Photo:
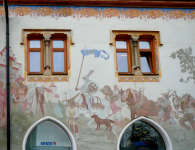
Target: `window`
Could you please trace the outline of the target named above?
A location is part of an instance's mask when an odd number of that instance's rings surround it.
[[[137,121],[126,128],[126,129],[122,136],[120,143],[120,150],[134,149],[139,150],[159,150],[166,150],[166,146],[163,138],[159,132],[153,127],[149,124],[145,122],[141,121]]]
[[[51,40],[51,68],[52,74],[63,74],[67,73],[67,64],[66,66],[67,59],[66,42],[66,38],[64,37],[58,38],[52,37]]]
[[[158,71],[156,67],[156,61],[159,61],[156,59],[154,43],[155,45],[155,36],[147,34],[137,35],[132,34],[132,35],[122,33],[124,34],[117,34],[115,37],[116,56],[117,64],[117,70],[119,75],[125,74],[134,75],[157,75]]]
[[[33,129],[29,135],[26,143],[25,150],[73,150],[73,146],[72,145],[71,140],[66,131],[55,123],[51,121],[44,121],[39,124]]]
[[[42,38],[39,34],[39,36],[36,37],[38,38],[30,37],[32,38],[28,38],[27,43],[27,49],[28,49],[27,53],[27,57],[28,63],[27,62],[28,68],[28,73],[31,74],[43,74],[43,36]]]
[[[127,56],[130,56],[130,49],[129,40],[125,39],[117,39],[116,44],[116,50],[117,60],[118,72],[122,73],[120,74],[131,72],[131,66],[130,68],[131,61],[130,57]]]
[[[139,46],[140,62],[140,69],[143,75],[144,74],[152,74],[156,71],[153,70],[153,62],[155,62],[155,59],[153,59],[154,52],[153,51],[153,47],[152,45],[153,41],[148,39],[140,39],[139,42]]]
[[[66,34],[56,33],[52,34],[28,34],[27,41],[27,66],[28,74],[34,74],[51,75],[67,74],[67,43],[66,45],[67,39]]]

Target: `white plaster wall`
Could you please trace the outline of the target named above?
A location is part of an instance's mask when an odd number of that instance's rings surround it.
[[[96,82],[101,89],[105,85],[109,85],[113,88],[113,84],[117,84],[123,89],[132,88],[138,91],[140,87],[146,87],[144,92],[147,98],[156,101],[158,97],[169,89],[177,91],[177,93],[180,97],[183,94],[189,93],[195,98],[195,93],[194,91],[195,85],[191,79],[188,83],[183,83],[179,82],[180,77],[184,77],[184,79],[190,75],[187,73],[182,73],[178,59],[172,59],[170,56],[172,52],[182,48],[192,47],[194,56],[195,56],[195,21],[188,22],[182,19],[169,20],[155,19],[140,20],[139,18],[126,19],[123,21],[117,17],[109,18],[105,18],[101,20],[93,18],[95,17],[75,19],[71,17],[64,17],[57,20],[51,17],[42,17],[32,18],[29,16],[25,16],[21,17],[16,17],[10,18],[10,45],[19,63],[22,63],[22,74],[24,75],[25,58],[24,57],[24,45],[20,45],[21,39],[21,29],[72,29],[72,40],[75,44],[70,46],[71,68],[71,75],[68,82],[54,82],[57,87],[57,93],[59,94],[64,91],[68,91],[68,99],[78,93],[73,91],[76,86],[80,68],[82,59],[81,49],[87,48],[88,49],[93,49],[104,50],[109,53],[110,57],[107,61],[101,58],[96,58],[91,55],[85,57],[81,74],[82,77],[88,74],[89,70],[94,70],[94,73],[90,77],[90,79]],[[159,47],[160,62],[159,62],[162,75],[160,78],[160,82],[118,82],[118,79],[115,75],[114,54],[115,48],[109,45],[110,39],[110,29],[129,30],[152,31],[160,31],[161,42],[164,46]],[[2,15],[0,18],[0,47],[2,50],[5,46],[5,19]],[[43,82],[37,82],[38,87],[42,85],[49,87],[52,83]],[[84,83],[81,77],[78,85],[80,86]],[[103,93],[98,92],[96,95],[104,97]]]

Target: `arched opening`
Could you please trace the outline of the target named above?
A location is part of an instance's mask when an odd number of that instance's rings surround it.
[[[50,117],[46,117],[41,119],[32,125],[27,132],[25,136],[23,141],[23,145],[22,150],[76,150],[76,144],[74,138],[68,128],[62,123],[56,119]]]
[[[120,135],[119,138],[117,146],[117,150],[172,150],[172,145],[170,140],[167,134],[162,127],[152,120],[148,118],[144,117],[140,117],[136,119],[135,119],[128,124],[123,130]]]

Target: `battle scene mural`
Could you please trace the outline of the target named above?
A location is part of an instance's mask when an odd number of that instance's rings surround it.
[[[97,79],[92,76],[96,70],[88,70],[88,74],[82,74],[82,64],[80,71],[77,84],[74,89],[63,90],[59,93],[58,87],[54,82],[50,82],[48,86],[39,84],[39,85],[35,82],[25,82],[26,79],[22,77],[21,69],[22,65],[16,61],[15,55],[11,53],[13,57],[12,70],[11,86],[10,90],[11,96],[11,139],[14,145],[22,146],[24,136],[31,125],[41,118],[48,116],[54,117],[63,123],[69,128],[76,140],[77,150],[90,149],[112,150],[117,149],[116,145],[120,134],[124,127],[132,120],[141,116],[146,116],[160,124],[163,127],[170,137],[174,149],[180,150],[187,149],[194,149],[195,132],[195,98],[188,93],[183,93],[182,95],[178,95],[176,90],[172,89],[168,89],[160,94],[156,99],[150,99],[150,97],[146,97],[145,88],[140,86],[138,90],[131,88],[124,89],[116,83],[112,86],[106,84],[102,87],[99,87]],[[0,68],[1,72],[0,85],[0,145],[6,145],[6,97],[5,74],[4,70],[5,66],[5,62],[1,61],[5,55],[5,51],[4,50],[0,52]],[[106,62],[109,58],[109,54],[105,50],[99,51],[94,49],[87,50],[85,49],[81,51],[83,58],[92,56],[105,58],[101,60]],[[83,80],[83,85],[79,84],[79,80]],[[67,87],[61,86],[60,88],[68,89]]]

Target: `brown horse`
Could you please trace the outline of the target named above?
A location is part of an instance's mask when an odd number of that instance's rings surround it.
[[[158,112],[159,106],[158,107],[157,102],[153,102],[152,100],[148,100],[143,94],[143,91],[140,91],[138,92],[134,90],[129,88],[124,93],[121,100],[126,102],[130,109],[131,115],[131,119],[134,119],[136,114],[137,117],[144,116],[158,116]]]

